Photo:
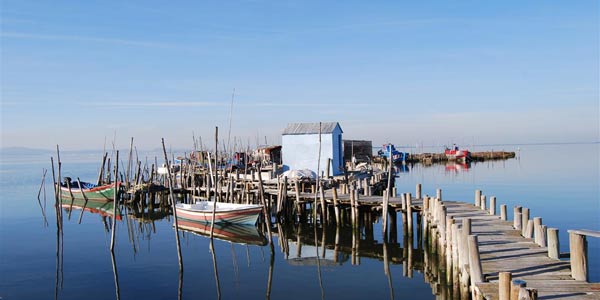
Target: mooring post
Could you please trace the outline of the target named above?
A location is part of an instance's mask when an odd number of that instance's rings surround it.
[[[509,272],[499,272],[499,300],[511,300],[510,298],[511,286],[512,274]]]
[[[525,236],[530,215],[530,211],[529,208],[527,208],[523,207],[522,210],[522,235]]]
[[[338,200],[337,187],[334,186],[332,190],[332,194],[334,207],[334,211],[335,215],[336,223],[337,226],[341,226],[340,219],[340,210]]]
[[[489,213],[491,215],[496,215],[496,198],[495,196],[491,196],[490,198],[490,202]]]
[[[518,298],[520,300],[537,300],[538,298],[538,293],[537,289],[529,288],[522,287],[521,289],[520,287]]]
[[[560,253],[559,234],[559,230],[556,228],[548,228],[547,231],[547,235],[548,243],[547,241],[548,251],[548,256],[553,259],[559,260],[560,258]]]
[[[544,247],[545,247],[546,243],[545,239],[545,235],[543,231],[542,224],[542,218],[540,217],[535,217],[534,219],[533,217],[534,225],[534,242],[538,245]]]
[[[522,225],[521,208],[520,206],[515,206],[514,209],[513,223],[513,227],[517,230],[521,230]]]
[[[461,272],[467,272],[467,266],[469,263],[469,258],[468,237],[472,234],[471,222],[471,218],[463,218],[462,221],[462,226],[460,232],[461,234],[459,242],[460,249],[459,254],[459,259],[461,266]]]
[[[500,207],[500,219],[504,221],[508,220],[507,219],[507,206],[506,204],[502,204]]]
[[[482,191],[478,189],[476,190],[475,191],[475,195],[474,204],[477,208],[478,207],[480,206],[480,200],[482,193]]]
[[[471,279],[472,284],[474,285],[478,283],[484,282],[484,278],[483,276],[479,250],[478,245],[478,239],[477,235],[471,235],[468,237],[469,257],[469,263]]]
[[[576,280],[588,281],[588,273],[587,250],[587,243],[586,236],[578,233],[574,231],[569,230],[570,263],[571,269],[571,276]]]
[[[440,200],[438,201],[442,201],[442,189],[440,188],[439,187],[436,191],[436,197]]]
[[[523,280],[517,279],[513,279],[511,282],[511,287],[510,300],[520,300],[519,295],[521,288],[526,288],[526,282]]]
[[[480,203],[480,207],[482,210],[486,210],[486,201],[487,203],[486,197],[487,196],[483,195],[482,194]]]
[[[532,239],[533,238],[534,230],[534,223],[532,219],[528,220],[524,237]]]
[[[406,212],[408,229],[408,233],[411,238],[412,238],[413,234],[413,215],[412,208],[411,195],[409,194],[407,194],[407,205]]]
[[[421,199],[422,195],[422,186],[419,182],[417,185],[416,183],[416,193],[415,197],[418,199]]]

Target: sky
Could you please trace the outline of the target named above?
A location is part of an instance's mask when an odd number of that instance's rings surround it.
[[[597,0],[565,1],[285,1],[57,1],[1,0],[0,47],[1,147],[24,147],[52,149],[58,144],[64,149],[99,149],[112,142],[119,148],[128,148],[132,136],[138,149],[161,148],[161,137],[171,147],[192,148],[194,137],[212,146],[217,125],[221,141],[229,139],[241,145],[278,144],[287,122],[340,122],[346,139],[372,140],[374,145],[390,142],[400,145],[488,144],[562,142],[596,142],[600,140],[599,41],[599,6]]]

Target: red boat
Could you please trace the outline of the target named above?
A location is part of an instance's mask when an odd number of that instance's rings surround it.
[[[465,163],[471,161],[471,152],[466,149],[460,149],[456,146],[452,149],[446,148],[445,152],[446,158],[450,161],[460,161]]]

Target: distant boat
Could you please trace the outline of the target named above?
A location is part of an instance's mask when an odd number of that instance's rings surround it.
[[[393,144],[383,144],[382,149],[378,151],[379,156],[389,159],[391,155],[391,158],[394,163],[398,163],[405,162],[408,158],[409,153],[397,151]]]
[[[91,183],[85,182],[81,182],[81,188],[78,181],[71,181],[71,178],[66,177],[64,182],[60,183],[61,194],[63,198],[70,199],[72,198],[80,200],[85,200],[84,195],[83,197],[82,192],[88,200],[93,201],[108,202],[114,200],[115,192],[116,191],[115,187],[120,187],[121,183],[120,182],[103,185],[98,185]]]
[[[214,223],[225,223],[242,224],[255,225],[259,215],[262,211],[262,205],[224,203],[218,202],[216,204]],[[183,220],[209,223],[213,222],[213,208],[216,202],[210,201],[203,201],[193,204],[176,204],[177,212],[177,218]]]
[[[445,155],[447,159],[451,161],[455,161],[470,162],[471,160],[471,152],[465,149],[460,149],[456,146],[452,149],[446,148],[445,151]]]
[[[268,243],[266,238],[262,235],[254,225],[248,225],[225,223],[215,223],[213,236],[218,239],[239,244],[247,244],[264,246]],[[211,225],[212,224],[204,222],[197,222],[179,219],[178,224],[179,229],[203,236],[210,237]]]

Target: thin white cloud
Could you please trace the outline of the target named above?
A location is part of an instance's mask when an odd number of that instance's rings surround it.
[[[242,105],[249,106],[272,107],[279,107],[286,108],[284,107],[305,108],[318,108],[343,107],[368,107],[368,104],[354,103],[344,104],[342,105],[338,103],[305,103],[297,102],[299,103],[269,102],[260,102],[256,103],[246,103]]]
[[[92,106],[115,107],[205,107],[224,106],[228,106],[228,103],[216,102],[196,102],[188,101],[190,102],[180,101],[174,102],[102,102],[82,103],[82,105],[87,106]]]
[[[97,43],[104,43],[131,46],[154,48],[183,48],[178,46],[170,44],[135,40],[113,38],[93,37],[87,36],[65,35],[32,34],[28,33],[12,32],[1,32],[0,37],[6,38],[25,39],[45,40],[60,41],[90,42]]]

